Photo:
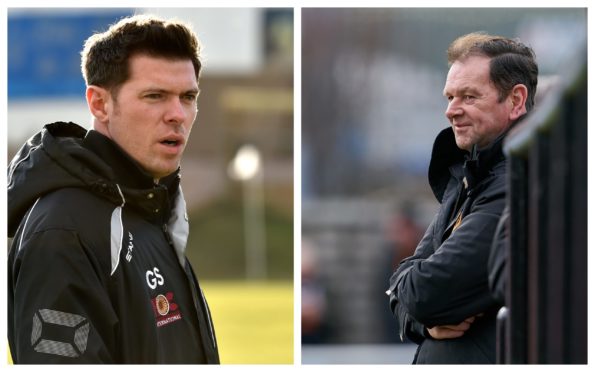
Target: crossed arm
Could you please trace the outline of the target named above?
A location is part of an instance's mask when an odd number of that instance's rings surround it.
[[[470,328],[477,317],[495,304],[488,287],[487,263],[492,239],[498,220],[498,215],[484,212],[479,209],[465,217],[459,228],[434,251],[433,242],[435,221],[431,224],[413,256],[403,261],[391,278],[390,294],[391,298],[391,309],[400,322],[403,335],[418,343],[429,335],[435,339],[443,339],[461,337]]]

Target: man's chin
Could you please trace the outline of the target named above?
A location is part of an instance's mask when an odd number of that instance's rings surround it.
[[[457,147],[461,149],[461,150],[470,151],[472,147],[472,146],[471,142],[467,140],[462,140],[456,139],[455,138]]]
[[[176,171],[179,167],[179,165],[175,165],[177,166],[168,167],[164,167],[159,169],[155,169],[151,172],[150,173],[156,181],[157,180],[167,177]]]

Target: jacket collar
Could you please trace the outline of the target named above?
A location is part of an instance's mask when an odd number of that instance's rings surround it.
[[[451,176],[461,180],[462,182],[464,177],[470,189],[487,176],[494,166],[505,159],[502,149],[502,142],[508,131],[502,134],[485,149],[472,151],[471,153],[461,149],[456,145],[453,129],[449,127],[442,130],[438,135],[434,143],[428,174],[429,182],[433,192],[438,201],[441,202],[445,191]]]
[[[89,130],[84,138],[82,146],[99,156],[104,162],[110,166],[108,188],[117,188],[122,200],[122,206],[127,204],[152,222],[162,224],[166,222],[169,217],[170,211],[180,183],[179,168],[171,174],[161,179],[158,184],[154,183],[153,177],[146,172],[126,153],[113,141],[95,130]]]

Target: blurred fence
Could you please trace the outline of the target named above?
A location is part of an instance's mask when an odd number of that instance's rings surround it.
[[[505,151],[509,158],[509,195],[508,204],[511,212],[509,228],[507,287],[506,299],[508,315],[500,319],[498,341],[500,363],[587,363],[587,65],[586,52],[582,51],[566,69],[567,74],[560,79],[565,83],[551,92],[529,118],[506,139]]]
[[[326,295],[326,313],[325,322],[327,326],[324,341],[337,343],[370,342],[378,341],[378,335],[384,333],[384,325],[378,309],[379,299],[385,303],[380,309],[388,311],[387,299],[383,292],[389,268],[383,269],[389,255],[386,249],[382,227],[390,214],[388,203],[349,199],[337,199],[335,200],[322,200],[304,201],[302,207],[302,232],[317,255],[318,277]]]
[[[325,198],[302,200],[302,364],[409,364],[413,359],[415,345],[398,341],[398,324],[389,310],[388,299],[384,292],[388,284],[388,279],[401,256],[412,254],[404,251],[404,246],[391,239],[390,226],[403,219],[394,220],[396,216],[402,217],[403,210],[395,207],[401,204],[394,199],[354,198]],[[312,297],[322,296],[322,303],[311,308]],[[410,238],[417,244],[419,231],[414,231]],[[409,234],[400,228],[401,237]],[[312,310],[318,312],[316,316],[311,314]]]

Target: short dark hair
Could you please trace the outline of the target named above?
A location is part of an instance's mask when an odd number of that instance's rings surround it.
[[[136,15],[125,18],[110,26],[107,31],[93,35],[86,40],[81,56],[81,63],[82,73],[87,85],[95,85],[109,90],[113,96],[117,95],[118,88],[130,77],[129,60],[131,56],[140,54],[176,60],[181,59],[188,59],[192,61],[197,81],[201,72],[200,43],[196,35],[189,26],[180,21],[174,20],[163,20],[151,15]]]
[[[483,33],[477,32],[461,36],[451,43],[447,52],[449,66],[455,62],[472,55],[482,55],[490,58],[490,79],[498,90],[500,101],[504,100],[516,84],[522,84],[527,87],[528,93],[526,108],[528,113],[534,106],[538,75],[538,68],[533,50],[519,41],[499,36],[490,35]]]

